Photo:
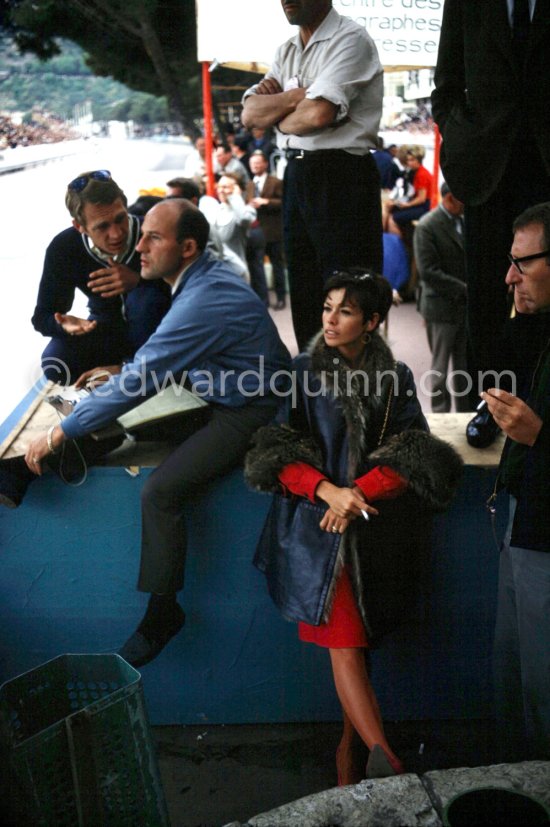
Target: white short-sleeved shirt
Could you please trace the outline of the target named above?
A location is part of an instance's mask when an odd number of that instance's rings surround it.
[[[383,91],[383,71],[374,42],[363,27],[331,9],[304,49],[299,33],[278,48],[272,65],[266,76],[275,78],[283,90],[299,86],[307,89],[306,97],[310,99],[324,98],[339,107],[334,124],[312,135],[300,136],[282,134],[277,130],[277,144],[280,149],[291,148],[308,150],[331,149],[343,149],[353,154],[365,154],[375,146],[382,111]],[[255,91],[256,85],[244,92],[243,101]]]

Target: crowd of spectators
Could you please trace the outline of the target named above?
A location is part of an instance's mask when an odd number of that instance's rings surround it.
[[[28,123],[16,123],[8,114],[0,114],[0,150],[38,144],[53,143],[77,137],[73,131],[57,116],[47,113],[33,113],[32,121]]]
[[[390,125],[389,128],[396,131],[405,131],[418,134],[430,134],[433,132],[434,122],[431,113],[425,105],[420,105],[415,112],[404,114],[395,122]]]

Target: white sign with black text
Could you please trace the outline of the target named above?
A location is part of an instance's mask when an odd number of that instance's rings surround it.
[[[221,63],[247,64],[254,63],[269,65],[277,46],[292,36],[296,29],[288,24],[279,0],[196,0],[197,10],[198,61],[217,61]],[[333,7],[341,14],[349,17],[365,28],[376,43],[382,64],[387,68],[394,67],[414,68],[435,66],[436,62],[444,0],[333,0]]]

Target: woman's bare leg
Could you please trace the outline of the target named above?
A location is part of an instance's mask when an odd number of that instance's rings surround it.
[[[329,649],[336,690],[345,715],[364,743],[371,749],[375,744],[379,744],[390,759],[399,761],[391,749],[385,735],[382,722],[378,703],[368,676],[363,649],[359,648]],[[346,718],[344,718],[344,733],[346,733]]]
[[[339,786],[354,784],[358,783],[363,779],[365,774],[364,770],[365,764],[364,749],[363,744],[350,719],[343,708],[343,731],[341,739],[336,752],[336,762]]]

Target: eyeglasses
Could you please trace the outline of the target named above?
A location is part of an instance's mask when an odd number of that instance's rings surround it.
[[[77,192],[81,192],[86,187],[90,180],[93,180],[105,182],[111,180],[111,175],[110,171],[102,169],[104,170],[97,170],[76,178],[68,184],[68,190]]]
[[[520,274],[524,275],[524,272],[521,267],[522,263],[546,257],[550,256],[550,250],[546,250],[541,252],[520,257],[515,257],[510,253],[507,254],[508,259],[513,266],[517,269]]]

